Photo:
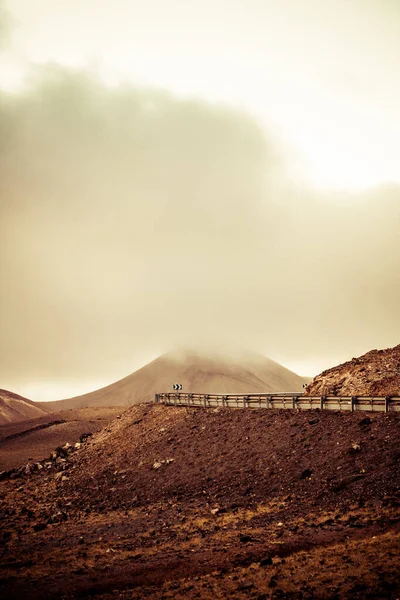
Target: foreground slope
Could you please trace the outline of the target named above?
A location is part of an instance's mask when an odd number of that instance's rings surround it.
[[[250,353],[234,357],[229,356],[207,355],[191,351],[164,354],[127,377],[102,389],[74,398],[48,403],[52,411],[87,406],[132,405],[153,400],[157,392],[171,391],[173,382],[182,383],[184,392],[223,393],[246,393],[292,391],[301,391],[306,379],[299,376],[274,361],[256,353]]]
[[[398,510],[400,499],[400,474],[399,470],[400,414],[359,414],[307,411],[193,409],[148,405],[132,407],[61,462],[56,461],[28,476],[0,482],[3,545],[0,549],[1,572],[0,591],[5,597],[38,599],[51,598],[152,598],[156,599],[231,598],[356,599],[398,597],[400,576],[400,529]]]
[[[21,421],[32,418],[44,416],[48,414],[46,407],[36,403],[10,391],[0,389],[0,425]]]
[[[306,395],[322,396],[323,395],[344,396],[359,395],[400,396],[400,345],[383,350],[373,350],[362,356],[327,370],[315,377],[307,387]]]
[[[400,487],[400,473],[398,468],[400,433],[400,415],[393,413],[363,416],[325,411],[301,412],[269,410],[189,409],[149,405],[130,409],[96,436],[76,463],[68,487],[74,502],[85,508],[98,506],[117,509],[174,498],[193,500],[199,497],[226,506],[280,496],[282,492],[293,495],[293,502],[336,504],[340,500],[358,501],[394,493]]]

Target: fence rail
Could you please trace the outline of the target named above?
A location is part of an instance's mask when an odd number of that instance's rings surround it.
[[[219,407],[259,409],[263,408],[288,409],[316,409],[348,411],[400,412],[400,396],[340,396],[309,397],[299,393],[289,393],[269,394],[210,394],[188,393],[159,393],[155,395],[155,402],[166,405],[196,407]]]

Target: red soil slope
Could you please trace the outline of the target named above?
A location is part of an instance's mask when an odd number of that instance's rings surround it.
[[[373,350],[362,356],[330,369],[326,370],[312,380],[306,391],[306,395],[323,396],[321,395],[344,396],[359,395],[400,396],[400,344],[395,347],[382,350]]]
[[[170,498],[191,500],[207,498],[222,505],[243,504],[280,495],[283,488],[296,502],[336,504],[339,497],[355,500],[391,493],[400,486],[400,473],[397,468],[399,453],[395,440],[400,441],[399,415],[394,413],[358,416],[328,412],[301,412],[268,410],[190,409],[152,405],[132,408],[94,437],[84,453],[77,461],[68,486],[75,504],[85,508],[97,506],[123,508]]]
[[[21,421],[32,418],[44,416],[48,414],[46,407],[40,405],[19,395],[9,391],[0,389],[0,425]]]
[[[366,415],[320,411],[301,411],[192,409],[147,405],[132,407],[63,460],[57,459],[35,472],[0,481],[1,504],[0,511],[0,594],[5,598],[40,600],[66,598],[182,600],[226,598],[264,600],[290,598],[297,600],[359,600],[400,597],[400,528],[397,509],[400,501],[400,472],[398,468],[400,433],[398,413],[373,413]]]

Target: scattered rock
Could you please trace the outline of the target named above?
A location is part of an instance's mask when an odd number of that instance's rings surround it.
[[[49,523],[59,523],[67,520],[68,516],[66,512],[62,511],[60,511],[50,516],[48,520]]]
[[[304,479],[308,478],[312,476],[312,469],[305,469],[301,474],[300,479]]]
[[[270,588],[273,588],[277,586],[277,580],[276,576],[272,576],[270,580],[268,585],[269,585]]]
[[[338,492],[355,482],[359,480],[364,478],[366,476],[363,474],[353,474],[355,475],[351,475],[344,478],[332,488],[334,492]]]

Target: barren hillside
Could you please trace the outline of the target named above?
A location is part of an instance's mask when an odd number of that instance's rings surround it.
[[[133,506],[170,498],[194,499],[207,497],[211,501],[226,505],[233,503],[248,504],[249,498],[260,502],[264,497],[278,497],[282,489],[294,494],[296,501],[338,503],[337,487],[342,486],[341,498],[357,500],[387,493],[400,485],[400,473],[395,470],[398,451],[394,446],[396,439],[400,441],[399,418],[398,414],[357,416],[326,412],[301,412],[272,410],[190,409],[150,405],[131,409],[96,435],[77,462],[69,485],[74,501],[83,508],[101,506],[112,508]],[[390,437],[390,447],[384,440]]]
[[[303,600],[397,598],[400,590],[400,526],[398,516],[400,497],[399,444],[400,440],[399,413],[365,415],[314,411],[191,409],[149,405],[134,406],[76,449],[61,449],[39,469],[17,472],[0,482],[2,539],[0,592],[6,597],[39,599],[58,598],[134,599],[181,600],[227,598],[261,600],[284,598]]]
[[[36,403],[10,391],[0,389],[0,425],[17,422],[36,417],[44,416],[48,414],[46,407]]]
[[[61,411],[32,419],[15,422],[0,426],[0,471],[20,466],[22,464],[37,462],[49,456],[52,450],[58,446],[79,441],[81,435],[98,431],[119,414],[123,412],[126,407],[95,407]]]
[[[373,350],[362,356],[330,369],[326,370],[312,380],[306,391],[306,395],[314,395],[319,396],[326,395],[341,396],[361,395],[400,396],[400,345],[383,350]]]
[[[54,411],[70,408],[89,406],[132,405],[153,400],[156,392],[172,391],[172,383],[182,383],[184,392],[224,393],[236,393],[300,391],[306,379],[297,375],[274,361],[256,353],[249,353],[239,357],[210,356],[192,351],[166,353],[125,378],[99,390],[74,398],[48,403],[47,409]]]

